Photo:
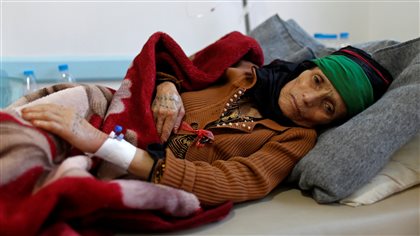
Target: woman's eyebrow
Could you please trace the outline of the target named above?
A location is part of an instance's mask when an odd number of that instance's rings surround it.
[[[323,80],[328,81],[328,84],[332,85],[330,81],[327,76],[320,72],[318,72],[317,75],[321,77]]]

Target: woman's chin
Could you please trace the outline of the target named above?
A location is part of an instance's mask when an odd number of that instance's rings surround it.
[[[309,123],[299,119],[300,120],[295,119],[291,119],[293,123],[294,123],[302,127],[308,128],[312,128],[315,126]]]

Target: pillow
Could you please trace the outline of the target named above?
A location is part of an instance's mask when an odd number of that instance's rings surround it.
[[[358,206],[371,204],[383,199],[391,195],[416,185],[420,183],[420,159],[419,153],[420,133],[417,136],[402,148],[397,151],[392,157],[390,161],[374,178],[361,188],[344,199],[340,200],[340,203],[347,205],[356,207]]]
[[[420,71],[419,63],[420,59],[420,38],[402,43],[398,43],[394,41],[382,41],[360,44],[359,47],[367,51],[393,75],[394,81],[385,95],[377,102],[363,112],[338,127],[332,128],[321,134],[316,145],[294,168],[287,181],[296,183],[303,190],[310,191],[315,200],[320,203],[335,202],[348,196],[367,183],[387,164],[392,154],[419,132],[420,128],[419,113],[419,102],[414,100],[419,97],[420,85],[418,75]],[[260,43],[267,61],[276,58],[295,61],[328,55],[333,50],[323,46],[305,32],[293,19],[286,22],[275,15],[260,25],[249,34]]]
[[[280,19],[279,15],[274,15],[251,31],[249,35],[258,41],[262,48],[264,55],[264,63],[267,64],[278,58],[290,61],[298,61],[315,58],[315,55],[310,48],[322,47],[322,45],[311,39],[309,35],[305,35],[302,37],[297,37],[302,39],[301,41],[295,39],[292,35],[306,34],[305,32],[296,27],[290,27],[287,23]],[[293,34],[289,33],[289,29],[293,31]]]

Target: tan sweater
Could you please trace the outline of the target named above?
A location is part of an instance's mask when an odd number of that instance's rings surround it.
[[[263,119],[255,122],[241,122],[223,125],[208,129],[214,133],[215,138],[213,143],[206,144],[202,147],[190,146],[185,155],[185,159],[176,158],[168,147],[167,151],[165,169],[160,183],[195,193],[203,204],[218,204],[228,200],[240,202],[264,197],[284,179],[291,171],[294,166],[314,145],[316,141],[316,133],[313,129],[284,127],[269,119]],[[236,68],[229,68],[225,74],[225,83],[200,91],[188,92],[181,94],[186,112],[184,120],[190,124],[198,125],[198,129],[202,129],[208,124],[219,119],[226,108],[242,96],[244,92],[255,84],[256,76],[248,70]],[[178,133],[188,133],[183,130]]]

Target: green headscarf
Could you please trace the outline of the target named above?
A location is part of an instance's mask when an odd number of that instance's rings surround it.
[[[347,114],[352,116],[362,111],[374,102],[374,98],[373,89],[369,79],[361,67],[357,63],[345,56],[341,55],[331,55],[321,58],[315,59],[313,61],[322,71],[328,78],[340,95],[344,102],[347,108]]]

